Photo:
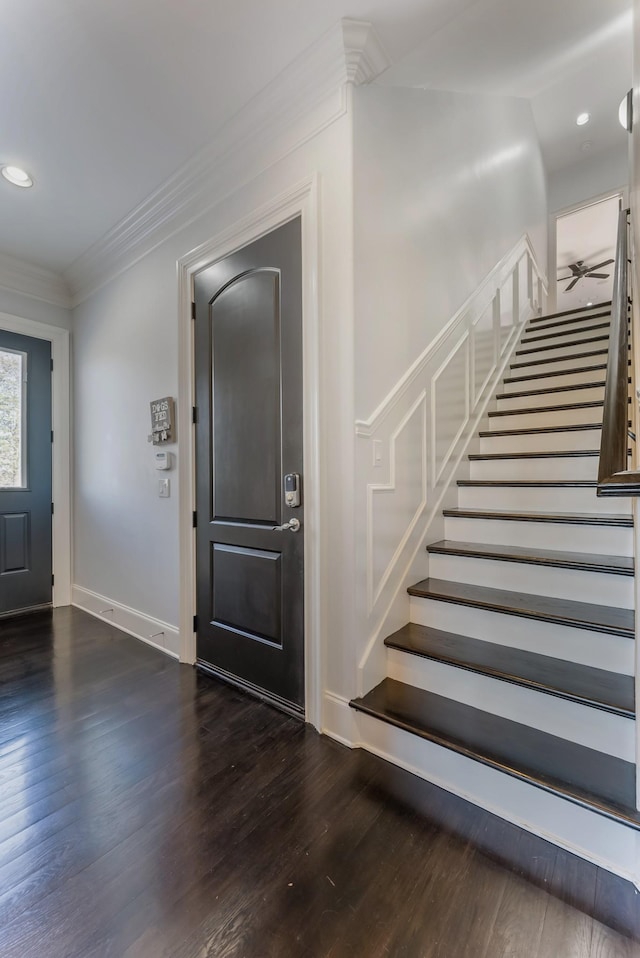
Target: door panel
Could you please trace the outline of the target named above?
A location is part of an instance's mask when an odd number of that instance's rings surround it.
[[[197,655],[199,664],[268,698],[291,711],[304,711],[304,501],[296,509],[286,506],[283,485],[285,474],[303,474],[302,390],[302,315],[300,222],[298,218],[198,274],[194,283],[195,327],[197,506]],[[274,529],[295,517],[301,524],[298,532]]]
[[[0,616],[50,603],[52,598],[51,468],[51,347],[49,342],[0,330]]]

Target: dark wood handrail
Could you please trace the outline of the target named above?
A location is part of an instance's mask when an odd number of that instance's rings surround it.
[[[629,360],[633,358],[629,350],[629,279],[628,258],[629,254],[628,231],[629,209],[622,209],[619,215],[611,315],[611,321],[600,452],[597,491],[598,496],[640,496],[640,473],[628,469],[629,420],[631,409],[629,402]]]

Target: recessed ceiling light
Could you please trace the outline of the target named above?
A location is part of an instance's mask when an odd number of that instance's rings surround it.
[[[591,118],[589,112],[582,112],[577,116],[576,121],[576,125],[581,126],[587,124]]]
[[[33,180],[29,174],[24,170],[18,167],[10,165],[5,165],[0,168],[0,172],[5,179],[14,185],[24,188],[28,188],[33,186]]]
[[[590,302],[587,302],[586,306],[589,307],[593,306],[593,302],[589,301]]]

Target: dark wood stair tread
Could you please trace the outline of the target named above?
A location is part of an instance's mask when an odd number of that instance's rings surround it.
[[[555,339],[572,335],[579,336],[584,333],[588,333],[603,330],[609,328],[610,322],[602,322],[586,327],[564,329],[550,333],[543,329],[535,329],[536,335],[529,335],[525,334],[521,340],[521,344],[525,345],[551,339]]]
[[[427,545],[427,551],[431,554],[485,559],[551,567],[629,576],[633,576],[634,570],[633,558],[624,556],[595,554],[556,550],[445,540],[440,541]]]
[[[597,487],[597,480],[591,480],[503,480],[477,480],[466,479],[457,481],[458,487],[490,487],[505,488],[509,487],[522,488],[593,488]]]
[[[388,678],[366,695],[351,702],[353,708],[545,790],[612,819],[640,829],[640,814],[635,808],[635,766],[631,763],[513,721]]]
[[[576,308],[533,317],[528,322],[542,322],[546,320],[558,317],[577,315],[583,314],[587,312],[591,312],[609,307],[612,305],[612,301],[604,301],[595,305]]]
[[[553,657],[439,630],[413,623],[409,623],[385,639],[387,647],[426,658],[548,694],[631,718],[635,715],[635,687],[633,676],[619,674]]]
[[[565,385],[561,386],[545,387],[509,392],[503,392],[497,393],[495,399],[500,400],[522,398],[539,395],[547,395],[555,393],[562,393],[597,388],[605,388],[605,381],[596,381],[594,382]]]
[[[544,513],[534,512],[530,513],[513,510],[502,511],[456,508],[443,509],[443,516],[448,517],[516,521],[541,522],[633,528],[633,520],[632,515],[595,513]]]
[[[551,322],[547,322],[548,317],[532,319],[527,323],[526,331],[531,332],[562,327],[568,328],[569,332],[571,327],[579,323],[588,322],[593,319],[611,318],[611,310],[603,310],[605,311],[594,312],[587,316],[582,315],[562,319],[559,318]]]
[[[503,379],[503,383],[509,383],[524,382],[536,380],[540,380],[551,377],[566,376],[588,372],[606,371],[607,366],[605,362],[601,364],[593,365],[582,367],[577,367],[573,369],[557,370],[518,376],[508,376]],[[508,393],[504,395],[512,395]]]
[[[605,349],[598,349],[583,352],[551,357],[547,357],[542,359],[516,362],[510,364],[510,369],[522,368],[543,365],[550,363],[559,363],[571,360],[589,358],[599,356],[607,356],[609,350]]]
[[[525,435],[542,434],[560,432],[570,432],[586,430],[602,429],[602,422],[597,423],[585,424],[581,423],[575,424],[557,425],[542,427],[533,427],[505,430],[486,430],[478,432],[481,438],[488,438],[515,435]]]
[[[514,459],[519,460],[550,458],[574,458],[597,457],[600,455],[600,450],[560,450],[494,453],[486,454],[469,454],[467,458],[471,461],[498,461]]]
[[[569,347],[576,346],[605,341],[609,339],[609,335],[599,335],[594,337],[587,337],[568,342],[556,343],[545,346],[537,346],[530,348],[518,348],[515,352],[516,355],[524,355],[541,352],[561,349],[565,349]]]
[[[630,639],[634,638],[634,614],[633,610],[573,601],[467,584],[432,578],[428,578],[408,588],[408,593],[413,596],[456,604],[588,630],[619,635]]]
[[[491,418],[521,415],[559,412],[590,408],[598,408],[604,406],[604,400],[594,400],[578,403],[560,404],[545,406],[541,406],[519,407],[514,409],[498,410],[490,410],[487,417]]]

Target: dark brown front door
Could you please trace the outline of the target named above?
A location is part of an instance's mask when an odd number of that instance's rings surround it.
[[[200,665],[293,711],[304,711],[304,539],[301,245],[300,219],[296,219],[199,273],[195,281],[195,335],[197,502],[197,658]],[[300,506],[287,506],[287,496],[299,475]],[[292,520],[299,528],[277,529]]]

